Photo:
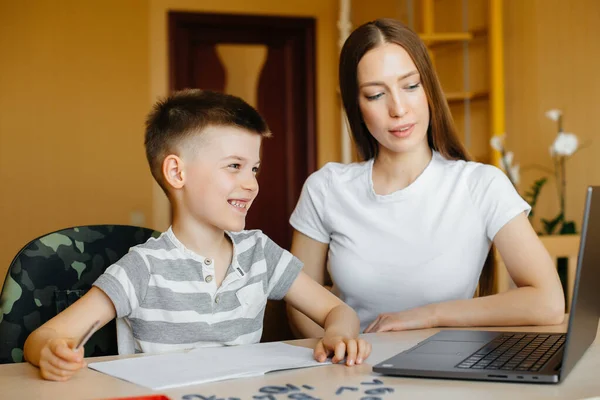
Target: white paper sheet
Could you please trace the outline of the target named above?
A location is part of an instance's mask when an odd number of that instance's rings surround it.
[[[175,353],[131,358],[104,362],[90,363],[89,368],[154,390],[158,390],[228,379],[261,375],[272,371],[325,365],[331,362],[319,363],[313,359],[313,349],[276,342],[277,343],[263,343],[240,346],[205,348],[201,348],[183,353]]]

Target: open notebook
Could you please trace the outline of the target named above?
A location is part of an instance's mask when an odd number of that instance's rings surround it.
[[[191,350],[186,352],[137,357],[103,362],[90,363],[88,368],[155,390],[160,390],[189,385],[199,384],[228,379],[261,375],[272,371],[319,366],[330,364],[331,362],[320,363],[313,359],[313,349],[276,342],[277,343],[263,343],[241,346],[202,348]]]

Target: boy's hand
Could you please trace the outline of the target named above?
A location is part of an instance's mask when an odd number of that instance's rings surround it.
[[[42,378],[55,381],[64,381],[69,379],[76,372],[87,365],[83,360],[84,351],[83,347],[76,351],[74,350],[76,343],[74,339],[55,338],[47,341],[41,351],[40,356],[39,366]]]
[[[361,364],[369,355],[371,351],[371,344],[362,339],[358,338],[349,338],[341,336],[330,336],[326,335],[315,345],[314,355],[315,361],[324,362],[329,355],[333,353],[332,362],[334,364],[346,358],[346,365],[351,366],[355,364]]]

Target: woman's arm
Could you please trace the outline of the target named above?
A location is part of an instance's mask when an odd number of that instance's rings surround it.
[[[504,226],[495,236],[494,241],[517,288],[506,292],[490,296],[466,300],[459,300],[433,304],[398,313],[382,314],[364,331],[369,332],[425,328],[439,326],[508,326],[531,325],[550,325],[562,323],[564,316],[564,300],[562,288],[555,265],[524,214],[520,214]]]
[[[294,231],[291,253],[304,263],[303,271],[315,281],[322,285],[324,284],[326,269],[326,261],[328,249],[328,245],[317,241],[295,230]],[[287,312],[292,331],[296,337],[322,337],[325,331],[318,325],[302,313],[295,309],[288,302],[287,307]]]

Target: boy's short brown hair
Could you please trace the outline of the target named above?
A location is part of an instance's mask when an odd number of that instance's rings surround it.
[[[166,156],[173,153],[179,143],[183,140],[199,133],[208,126],[234,126],[259,134],[264,137],[270,136],[269,128],[260,114],[251,106],[239,97],[212,91],[196,89],[186,89],[181,91],[175,92],[166,98],[157,102],[148,116],[146,122],[145,142],[146,154],[153,177],[167,194],[167,189],[162,172],[162,163]]]

